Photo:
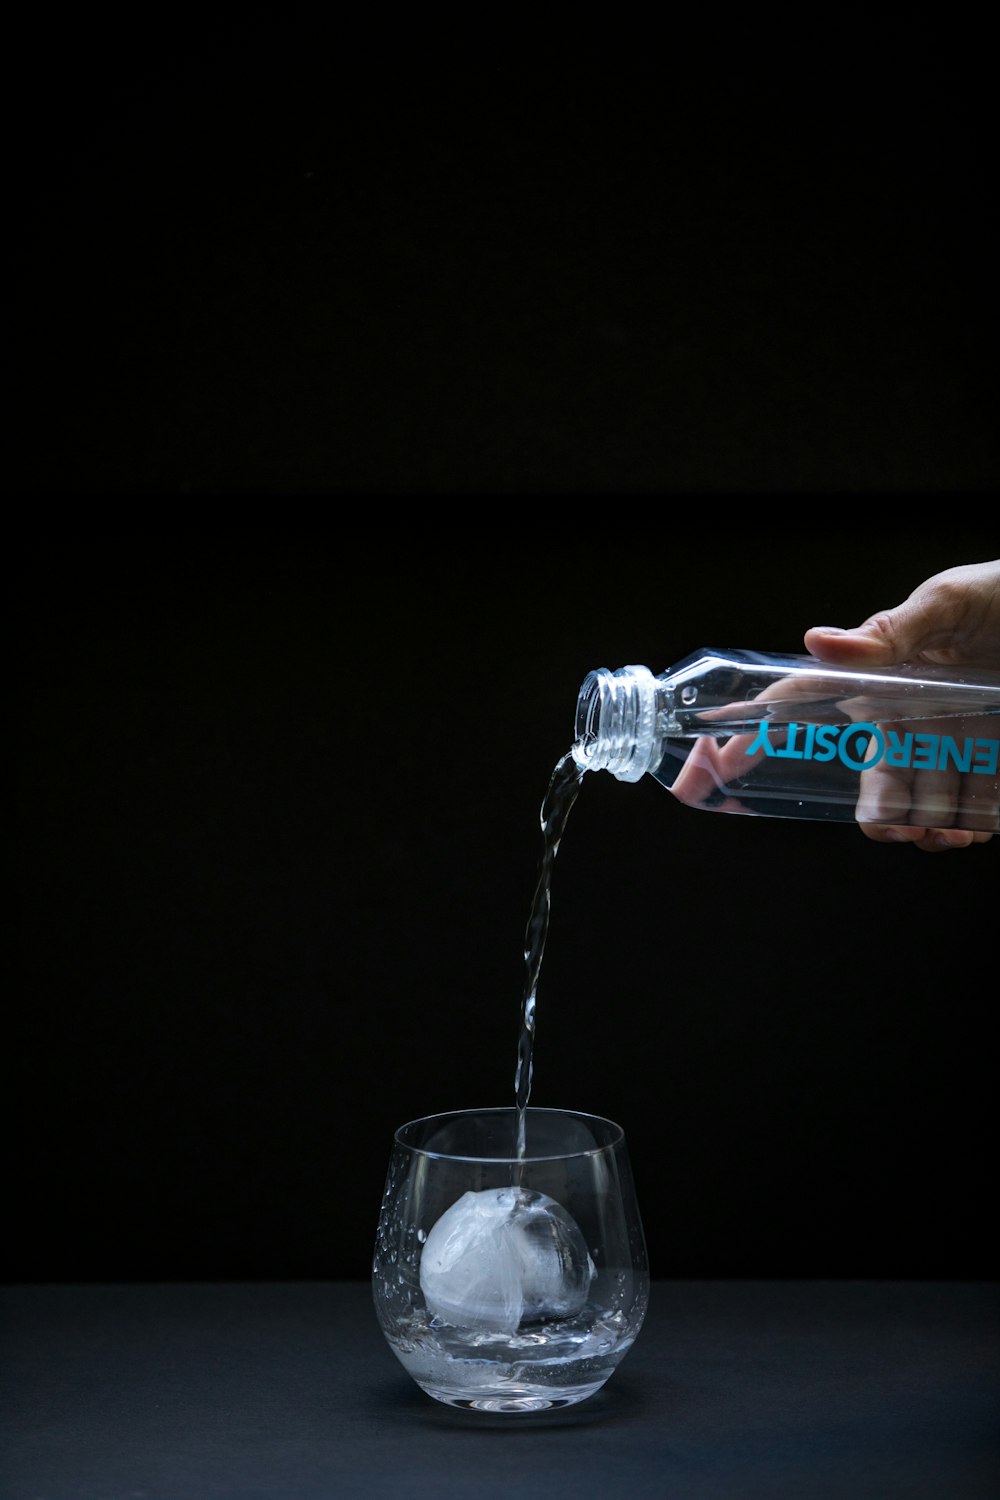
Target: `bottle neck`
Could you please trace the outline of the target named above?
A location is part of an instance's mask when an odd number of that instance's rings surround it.
[[[634,665],[611,672],[607,668],[589,672],[579,692],[576,717],[576,738],[572,753],[576,764],[583,770],[608,770],[622,781],[636,781],[656,764],[659,758],[659,740],[656,731],[657,680],[647,667]]]

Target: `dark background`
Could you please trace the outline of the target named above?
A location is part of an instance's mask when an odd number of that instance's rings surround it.
[[[21,44],[25,106],[12,156],[17,271],[7,294],[16,373],[6,487],[19,504],[8,553],[13,959],[9,1006],[8,1279],[365,1277],[393,1128],[415,1114],[511,1100],[523,966],[521,944],[540,851],[538,809],[588,669],[639,661],[658,671],[700,645],[796,650],[811,623],[855,624],[945,566],[997,556],[993,161],[986,148],[985,40],[891,17],[854,34],[733,32],[589,38],[551,53],[495,38],[405,36],[251,8],[238,24],[184,15],[124,23],[109,12]],[[996,848],[933,857],[871,844],[852,828],[716,817],[679,807],[652,781],[628,786],[589,776],[560,852],[539,1005],[534,1102],[606,1113],[626,1126],[657,1276],[974,1276],[990,1274]]]

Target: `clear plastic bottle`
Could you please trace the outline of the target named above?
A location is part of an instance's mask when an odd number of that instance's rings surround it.
[[[779,817],[999,832],[998,747],[1000,743],[1000,674],[947,667],[844,668],[807,656],[782,656],[742,650],[701,650],[658,676],[642,665],[590,672],[579,691],[573,759],[582,770],[610,770],[619,780],[636,781],[648,773],[686,804],[708,810]]]

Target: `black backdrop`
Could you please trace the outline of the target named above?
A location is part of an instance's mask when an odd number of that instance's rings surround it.
[[[17,1202],[6,1244],[19,1277],[365,1275],[393,1127],[415,1114],[511,1100],[523,962],[520,949],[541,846],[537,815],[550,770],[570,744],[577,688],[589,668],[641,660],[659,669],[703,643],[794,650],[812,620],[858,621],[941,565],[982,556],[986,537],[969,528],[956,541],[759,543],[682,544],[670,525],[600,521],[545,538],[463,540],[454,528],[342,535],[319,526],[166,530],[156,537],[116,531],[69,549],[53,541],[23,556],[16,705],[15,872],[23,961],[14,1000]],[[663,1274],[953,1275],[983,1271],[988,1259],[994,1080],[996,857],[993,845],[939,856],[868,843],[854,828],[714,816],[679,806],[652,780],[629,786],[600,773],[586,778],[556,862],[552,923],[539,996],[535,1102],[608,1114],[627,1128],[656,1270]]]
[[[691,52],[634,42],[544,63],[505,51],[417,49],[258,8],[234,26],[90,32],[23,55],[36,106],[15,162],[24,168],[13,323],[19,378],[7,472],[21,524],[9,555],[12,910],[8,1274],[15,1279],[366,1276],[393,1127],[418,1113],[511,1100],[526,922],[539,851],[538,810],[551,767],[569,746],[577,688],[589,668],[641,661],[658,670],[703,644],[795,651],[810,623],[856,623],[946,565],[997,556],[990,180],[979,47],[916,27],[858,38],[785,38],[791,59],[748,32]],[[656,1275],[988,1275],[997,849],[936,856],[870,844],[851,828],[715,817],[677,806],[659,786],[588,777],[559,854],[539,1007],[535,1102],[610,1114],[628,1133]]]

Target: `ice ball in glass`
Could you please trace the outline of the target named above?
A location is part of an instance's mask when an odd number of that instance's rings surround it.
[[[514,1186],[463,1193],[438,1219],[425,1240],[420,1265],[420,1285],[429,1312],[452,1326],[472,1330],[513,1333],[522,1325],[573,1317],[584,1308],[595,1269],[578,1225],[564,1207],[544,1193]]]

